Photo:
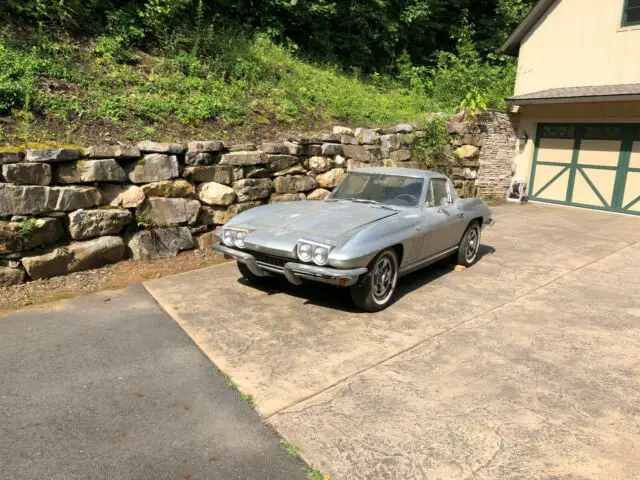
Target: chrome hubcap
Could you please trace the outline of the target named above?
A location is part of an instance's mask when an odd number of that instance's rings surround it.
[[[471,262],[474,260],[479,248],[480,243],[479,238],[479,233],[477,228],[473,228],[473,229],[469,231],[468,238],[467,246],[465,256],[466,262]]]
[[[373,295],[378,300],[384,300],[392,290],[395,276],[394,267],[391,259],[385,256],[379,259],[374,268],[373,275]]]

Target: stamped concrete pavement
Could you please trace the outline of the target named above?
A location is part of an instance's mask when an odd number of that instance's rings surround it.
[[[235,377],[243,391],[255,395],[258,409],[279,432],[302,449],[306,459],[338,479],[393,478],[640,479],[640,218],[540,205],[502,207],[495,209],[496,227],[485,230],[481,260],[472,268],[459,273],[442,264],[402,279],[397,302],[384,312],[369,315],[352,309],[347,293],[318,285],[298,289],[275,279],[269,288],[258,289],[241,282],[233,264],[148,282],[145,286],[221,369]]]

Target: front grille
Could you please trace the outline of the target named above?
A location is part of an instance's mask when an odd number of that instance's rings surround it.
[[[246,251],[249,253],[255,258],[257,262],[262,263],[276,267],[280,268],[284,268],[285,264],[292,261],[292,259],[266,254],[254,251]]]

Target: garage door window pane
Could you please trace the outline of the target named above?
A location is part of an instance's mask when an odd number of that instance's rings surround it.
[[[571,139],[575,137],[575,127],[571,126],[563,125],[543,125],[541,129],[541,138],[548,138]]]
[[[623,135],[623,131],[621,126],[617,125],[599,125],[595,126],[585,126],[583,136],[584,139],[597,140],[621,140]]]
[[[622,26],[640,25],[640,0],[625,0],[625,7],[623,15]]]

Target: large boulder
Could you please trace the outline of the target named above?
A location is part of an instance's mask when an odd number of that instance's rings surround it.
[[[198,217],[198,213],[201,205],[197,200],[190,200],[182,198],[169,198],[154,197],[147,198],[137,211],[136,216],[139,222],[142,220],[149,226],[160,227],[175,226],[185,224],[195,224]]]
[[[87,149],[87,157],[94,159],[110,159],[108,158],[127,159],[136,158],[140,157],[141,153],[138,147],[127,145],[103,145],[101,146],[93,146]]]
[[[216,182],[206,182],[198,185],[197,188],[197,194],[200,201],[208,205],[229,205],[235,202],[236,198],[236,194],[233,188]]]
[[[269,197],[273,188],[273,182],[267,178],[263,178],[259,179],[245,179],[234,182],[233,186],[239,202],[254,201]]]
[[[403,149],[403,150],[392,151],[390,155],[390,159],[394,162],[405,162],[411,160],[412,156],[412,151],[407,149]]]
[[[309,169],[315,172],[320,173],[330,170],[332,166],[332,162],[331,158],[323,157],[319,156],[315,156],[308,159],[307,164]]]
[[[401,133],[405,134],[412,133],[415,129],[413,125],[409,124],[399,124],[392,127],[387,131],[390,133]]]
[[[217,140],[212,140],[210,141],[192,141],[188,142],[187,146],[189,152],[202,152],[213,153],[221,151],[224,147],[224,142]]]
[[[369,147],[358,145],[343,145],[343,153],[345,157],[353,159],[360,162],[369,163],[375,162],[381,160],[382,156],[380,147]]]
[[[28,162],[46,162],[51,163],[71,161],[79,159],[82,155],[80,150],[68,148],[54,148],[50,149],[27,149],[25,152],[25,160]]]
[[[22,263],[29,276],[34,279],[43,278],[96,268],[122,260],[125,252],[125,245],[123,239],[117,236],[106,236],[91,240],[72,243],[65,247],[56,248],[51,252],[39,255],[24,257]]]
[[[212,249],[213,245],[221,241],[215,233],[216,232],[205,232],[195,236],[195,241],[199,250],[208,250]]]
[[[25,273],[23,270],[16,268],[12,268],[0,266],[0,287],[6,287],[20,284],[25,282]]]
[[[168,180],[179,176],[179,167],[177,157],[161,154],[150,154],[144,156],[143,159],[128,165],[127,170],[127,175],[132,183],[139,184]]]
[[[88,208],[100,205],[101,197],[99,190],[92,187],[57,187],[35,186],[18,186],[7,184],[0,184],[0,217],[14,215],[28,215],[58,211],[69,211],[81,208]]]
[[[69,214],[69,224],[68,228],[71,236],[74,240],[80,240],[109,235],[116,235],[120,233],[124,227],[132,222],[133,216],[131,212],[127,210],[115,209],[103,209],[89,210],[79,209]]]
[[[319,188],[307,194],[307,200],[314,200],[318,201],[320,200],[324,200],[330,196],[331,192],[328,190],[321,188]]]
[[[269,169],[274,172],[283,170],[299,163],[300,163],[300,159],[296,156],[290,155],[266,155]]]
[[[230,184],[234,179],[234,173],[232,167],[228,166],[192,166],[184,168],[182,176],[196,183],[207,182],[214,182],[224,184]]]
[[[277,171],[270,176],[276,177],[290,175],[305,175],[308,173],[302,164],[298,164],[293,166],[292,166],[283,170]]]
[[[157,197],[180,198],[194,198],[196,194],[195,186],[186,180],[182,179],[178,179],[174,180],[166,180],[142,185],[142,190],[146,197]]]
[[[2,175],[6,182],[19,185],[40,185],[45,186],[50,184],[52,179],[52,170],[49,164],[43,163],[15,163],[13,164],[6,164],[2,166]]]
[[[217,156],[211,153],[207,152],[196,152],[188,151],[185,158],[185,163],[188,165],[211,165],[215,164],[218,158]]]
[[[138,207],[145,199],[143,188],[133,185],[106,184],[101,186],[102,201],[103,205],[108,205],[113,207],[130,208]]]
[[[322,154],[322,145],[310,144],[308,145],[304,145],[302,148],[302,154],[303,154],[310,157],[311,156],[321,156]]]
[[[15,252],[27,251],[39,246],[54,243],[61,239],[65,235],[63,227],[59,219],[53,218],[28,218],[17,222],[0,222],[0,254],[5,254]]]
[[[227,150],[230,152],[250,151],[254,151],[257,150],[256,145],[252,143],[238,143],[240,144],[236,144],[227,146]]]
[[[447,121],[446,124],[447,133],[452,135],[456,134],[460,135],[466,132],[467,127],[462,117],[458,116],[454,116]]]
[[[341,168],[337,168],[329,171],[325,173],[320,174],[316,176],[317,183],[324,188],[333,188],[337,186],[342,179],[345,173],[345,170]]]
[[[294,142],[286,141],[288,142],[284,142],[284,144],[287,148],[288,149],[287,153],[291,155],[296,155],[296,156],[301,154],[303,149],[301,145],[295,142]]]
[[[174,143],[163,143],[151,141],[143,141],[139,143],[138,142],[137,147],[141,153],[159,153],[171,155],[177,155],[185,153],[187,149],[184,144]]]
[[[16,163],[22,162],[24,159],[24,152],[14,152],[0,151],[0,165]]]
[[[222,155],[220,163],[222,165],[243,166],[264,164],[268,162],[266,155],[260,151],[240,151],[236,152],[232,152]]]
[[[289,193],[285,194],[272,194],[269,200],[269,203],[278,203],[296,201],[301,201],[306,200],[306,195],[303,193]]]
[[[459,159],[476,159],[479,155],[479,148],[473,145],[464,145],[454,150],[454,155]]]
[[[228,215],[228,211],[227,207],[218,207],[202,206],[199,213],[197,224],[206,226],[217,225],[221,225],[227,222],[230,218]]]
[[[301,176],[283,176],[279,177],[274,180],[274,185],[276,193],[280,194],[289,193],[299,193],[309,191],[315,189],[318,185],[317,181],[312,177],[299,175]]]
[[[251,208],[254,208],[263,204],[259,201],[254,201],[250,202],[239,203],[226,207],[213,207],[203,206],[200,211],[197,224],[209,226],[214,225],[220,225],[224,224],[237,215]]]
[[[361,128],[357,128],[355,131],[355,136],[358,141],[360,145],[370,145],[374,144],[379,141],[380,136],[377,130]]]
[[[352,159],[348,159],[346,164],[347,166],[347,171],[353,171],[354,169],[365,168],[376,167],[380,167],[385,166],[383,160],[376,160],[375,162],[367,163]],[[407,165],[404,166],[407,168],[412,168]]]
[[[287,146],[282,143],[266,142],[261,144],[260,150],[267,154],[288,154],[289,150]]]
[[[395,134],[387,134],[380,137],[380,145],[382,152],[387,154],[383,156],[388,156],[389,152],[396,149],[400,148],[400,137]]]
[[[321,146],[321,152],[322,156],[331,157],[331,156],[340,155],[343,153],[343,148],[341,144],[331,143],[326,143]]]
[[[106,159],[102,160],[83,160],[63,164],[57,167],[56,172],[56,182],[63,184],[83,183],[100,181],[101,182],[114,182],[119,183],[127,181],[127,176],[121,166],[113,159]]]
[[[249,179],[263,178],[267,178],[271,176],[272,172],[268,169],[263,166],[250,166],[245,168],[245,177]]]
[[[129,256],[136,260],[145,260],[167,258],[175,257],[180,251],[192,249],[195,247],[195,242],[189,228],[185,227],[172,227],[170,228],[161,228],[141,230],[135,233],[127,239],[127,249]]]
[[[346,135],[353,136],[354,134],[353,130],[351,128],[342,126],[334,126],[333,128],[333,132],[334,134],[339,136]]]

